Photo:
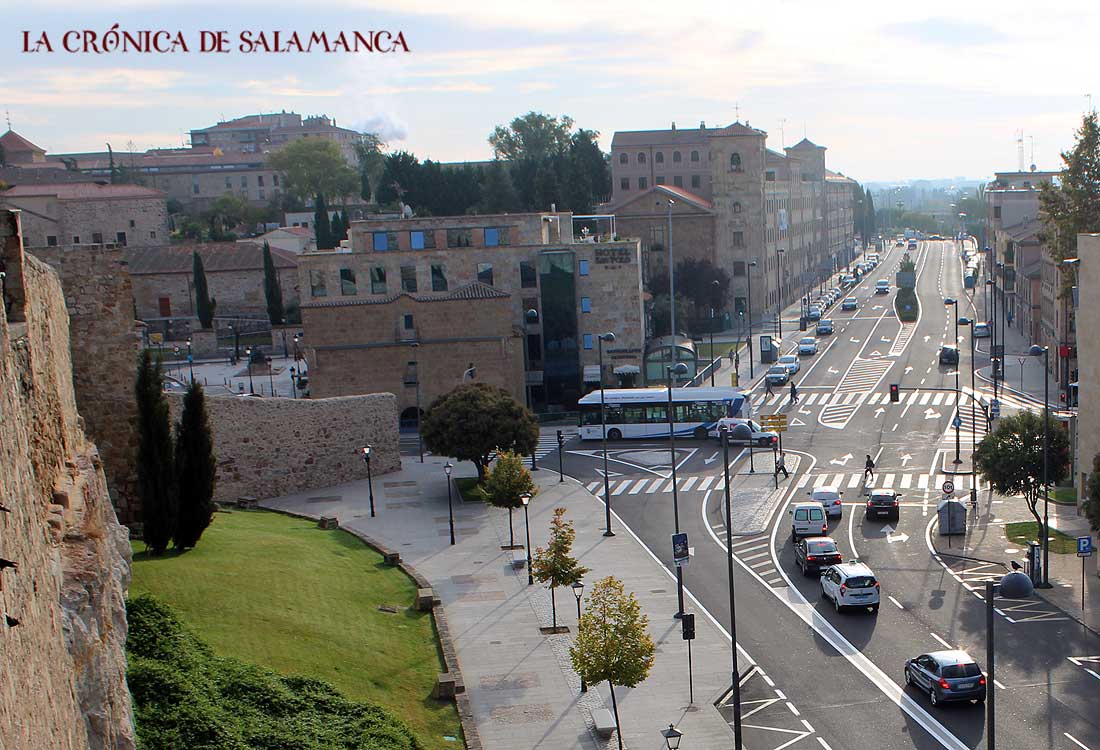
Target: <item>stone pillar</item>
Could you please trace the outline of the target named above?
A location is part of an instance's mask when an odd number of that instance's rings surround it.
[[[214,358],[219,355],[217,341],[216,333],[214,329],[202,329],[198,327],[194,327],[191,334],[192,348],[192,353],[196,359]]]
[[[300,330],[301,326],[294,326],[282,325],[280,326],[272,326],[271,333],[271,346],[270,353],[273,358],[288,356],[293,356],[293,337],[296,332]]]

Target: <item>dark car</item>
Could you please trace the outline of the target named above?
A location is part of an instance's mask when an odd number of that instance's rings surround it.
[[[817,323],[816,332],[819,335],[834,334],[834,325],[832,319],[822,319]]]
[[[905,683],[928,693],[931,705],[935,706],[941,702],[966,701],[984,702],[986,697],[986,679],[979,665],[965,651],[949,650],[923,654],[905,662]]]
[[[815,536],[798,539],[795,544],[795,557],[796,563],[801,569],[805,576],[833,565],[840,564],[843,560],[835,541],[831,537],[823,536]]]
[[[869,494],[865,510],[865,517],[870,518],[885,516],[890,520],[897,521],[900,515],[899,495],[894,491],[889,489],[873,489]]]
[[[959,351],[957,347],[950,345],[944,345],[940,347],[939,358],[939,363],[942,364],[955,365],[959,364]]]

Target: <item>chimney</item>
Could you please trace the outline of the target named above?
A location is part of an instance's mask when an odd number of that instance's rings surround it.
[[[674,120],[671,124],[671,130],[674,131],[676,130],[676,124]]]

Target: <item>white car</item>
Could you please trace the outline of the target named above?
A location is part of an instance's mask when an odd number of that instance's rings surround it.
[[[838,613],[845,607],[854,607],[869,608],[873,614],[878,611],[880,600],[880,585],[871,569],[865,563],[853,561],[830,566],[822,573],[820,581],[823,597],[832,601]]]
[[[735,436],[734,428],[740,424],[747,425],[751,431],[751,441],[754,445],[762,447],[770,447],[778,442],[778,434],[773,431],[764,430],[760,424],[750,419],[723,417],[717,421],[707,434],[711,437],[721,438],[722,434],[721,428],[725,425],[730,431],[730,443],[743,443],[748,442]]]
[[[804,337],[799,341],[798,348],[798,355],[814,355],[818,353],[818,349],[816,339],[813,337]]]
[[[824,508],[820,503],[810,502],[799,502],[791,505],[789,512],[791,523],[791,539],[795,542],[799,537],[814,536],[821,536],[827,534],[827,522]]]
[[[974,324],[973,335],[976,338],[985,338],[990,337],[990,327],[988,323],[979,322]]]
[[[800,371],[800,364],[797,355],[783,355],[778,358],[777,364],[785,367],[789,374],[794,374]]]
[[[838,486],[832,485],[822,485],[806,492],[812,501],[820,503],[826,510],[828,517],[842,517],[842,504],[841,497],[844,493]]]

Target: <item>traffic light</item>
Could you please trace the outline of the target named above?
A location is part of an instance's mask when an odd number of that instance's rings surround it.
[[[695,615],[690,613],[684,613],[681,619],[683,640],[689,641],[695,639]]]
[[[564,443],[564,436],[563,431],[559,429],[556,433],[557,441],[559,446],[562,446]]]
[[[898,403],[900,400],[900,389],[898,384],[890,384],[889,389],[889,394],[890,402],[894,403]]]

